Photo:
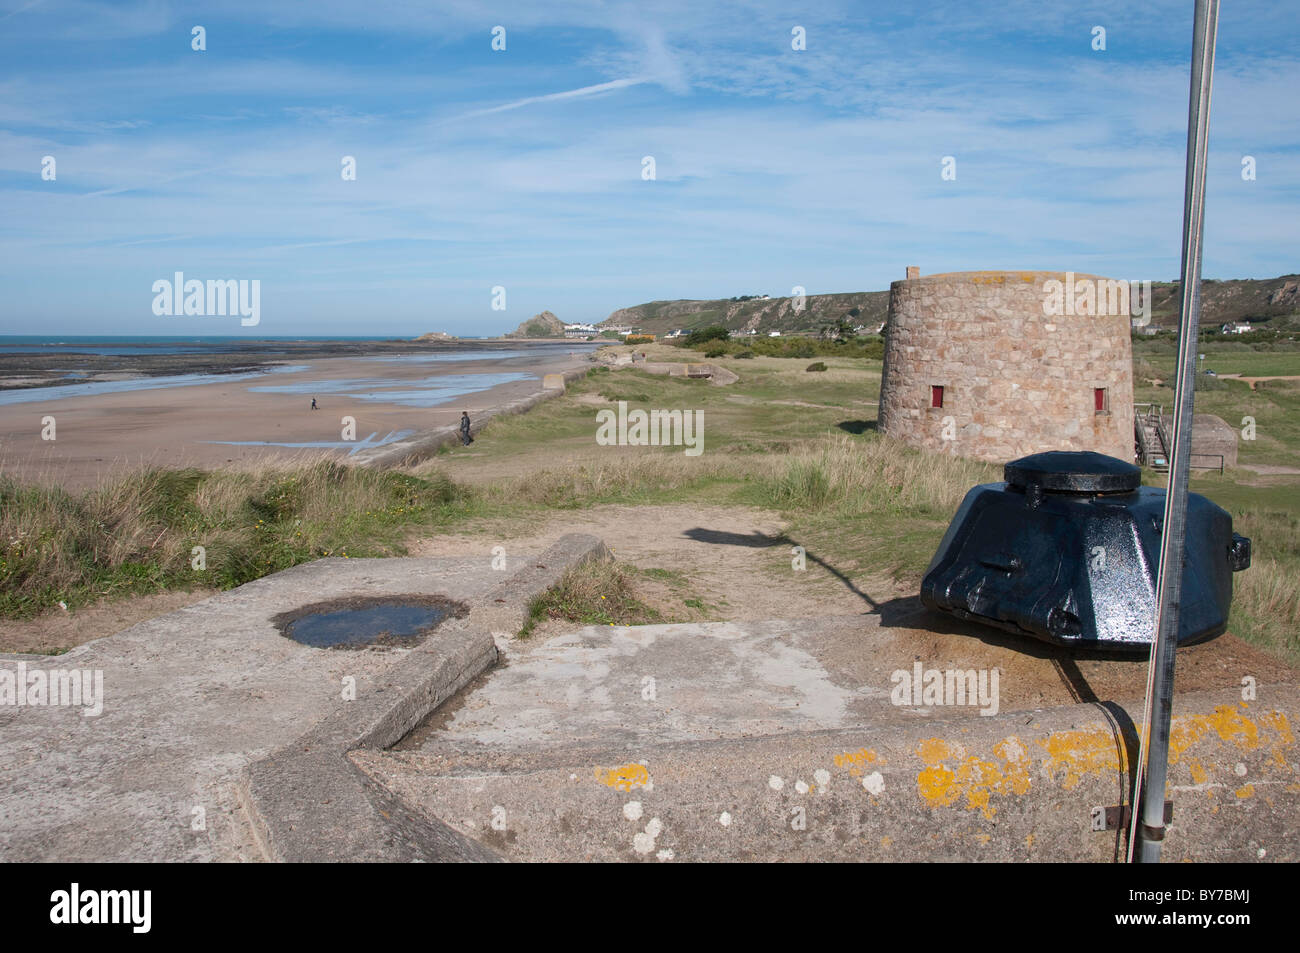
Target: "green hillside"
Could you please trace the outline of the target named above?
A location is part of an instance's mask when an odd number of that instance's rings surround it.
[[[685,299],[655,301],[615,310],[601,326],[628,324],[658,335],[680,327],[686,331],[719,324],[733,331],[752,329],[762,334],[776,329],[783,332],[816,331],[843,318],[872,332],[887,318],[889,291],[868,291],[807,296],[803,310],[795,311],[791,297],[700,300]],[[1202,284],[1202,327],[1209,328],[1233,322],[1261,323],[1268,328],[1300,326],[1300,274],[1268,279],[1205,280]],[[1152,282],[1152,318],[1155,326],[1176,327],[1179,292],[1179,282]]]
[[[815,331],[842,318],[873,331],[886,319],[888,306],[888,291],[875,291],[806,296],[803,310],[795,311],[792,298],[657,301],[617,310],[602,325],[629,324],[659,335],[677,328],[688,330],[714,325],[722,325],[733,331],[752,328],[760,333],[771,331]]]

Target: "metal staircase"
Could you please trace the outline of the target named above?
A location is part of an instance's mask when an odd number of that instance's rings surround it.
[[[1163,406],[1152,404],[1135,404],[1134,428],[1135,438],[1135,453],[1138,461],[1141,465],[1155,470],[1168,471],[1170,440],[1162,421]]]

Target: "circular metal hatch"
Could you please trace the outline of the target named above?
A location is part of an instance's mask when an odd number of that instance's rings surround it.
[[[1139,467],[1116,458],[1091,451],[1052,451],[1030,455],[1008,463],[1004,466],[1004,479],[1010,485],[1024,489],[1037,489],[1048,492],[1071,493],[1123,493],[1135,491],[1141,484],[1141,471]]]

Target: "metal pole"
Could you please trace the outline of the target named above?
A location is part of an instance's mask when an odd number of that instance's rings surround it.
[[[1148,678],[1142,740],[1134,791],[1139,805],[1133,812],[1129,841],[1129,860],[1133,860],[1135,847],[1141,863],[1159,863],[1164,831],[1164,801],[1174,675],[1184,564],[1185,529],[1199,321],[1206,152],[1219,0],[1196,0],[1191,68],[1181,276],[1181,316],[1170,466],[1158,571],[1156,624]]]

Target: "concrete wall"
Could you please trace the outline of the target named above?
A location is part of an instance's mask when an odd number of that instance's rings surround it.
[[[1222,455],[1225,468],[1237,466],[1238,436],[1237,430],[1220,417],[1208,414],[1194,414],[1192,429],[1192,467],[1208,467],[1217,466],[1217,456]],[[1167,433],[1172,434],[1173,420],[1172,415],[1163,415],[1162,421]]]
[[[1130,461],[1133,456],[1133,405],[1129,305],[1125,297],[1121,313],[1098,314],[1097,300],[1076,295],[1071,314],[1047,315],[1043,307],[1053,280],[1066,284],[1066,273],[1029,271],[1025,272],[963,272],[912,278],[892,283],[879,411],[879,430],[921,448],[1000,462],[1046,450],[1093,450]],[[1094,408],[1094,388],[1106,388],[1109,411],[1098,415]],[[931,408],[931,385],[944,386],[943,408]],[[1106,279],[1076,273],[1074,283],[1087,282],[1100,290]]]

